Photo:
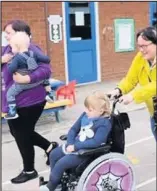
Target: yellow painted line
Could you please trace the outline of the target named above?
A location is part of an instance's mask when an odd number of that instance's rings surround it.
[[[133,164],[135,165],[140,163],[140,160],[134,156],[130,155],[127,155],[127,157],[132,163]]]

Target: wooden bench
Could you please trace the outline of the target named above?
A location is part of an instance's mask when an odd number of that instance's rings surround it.
[[[66,107],[67,106],[71,105],[72,103],[72,101],[68,99],[63,99],[65,100],[58,100],[52,103],[49,103],[47,102],[44,108],[43,115],[44,113],[48,114],[46,113],[50,113],[54,112],[55,113],[56,121],[59,122],[60,122],[59,113],[60,110],[64,110]],[[5,113],[2,113],[1,116],[3,122],[4,119]]]

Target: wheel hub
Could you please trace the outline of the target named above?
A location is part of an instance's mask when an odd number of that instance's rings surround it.
[[[118,188],[118,184],[116,180],[113,180],[109,178],[108,179],[102,180],[101,187],[102,185],[102,190],[107,191],[116,191]]]

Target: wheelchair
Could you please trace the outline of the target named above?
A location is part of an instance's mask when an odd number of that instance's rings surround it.
[[[60,185],[60,188],[56,189],[58,191],[117,191],[135,191],[135,176],[133,167],[130,161],[126,158],[124,154],[125,142],[125,135],[124,131],[128,128],[130,128],[130,122],[127,113],[121,113],[115,114],[115,107],[118,99],[113,102],[112,112],[110,118],[112,125],[112,129],[110,135],[106,144],[102,145],[98,148],[94,149],[87,149],[79,150],[78,153],[81,157],[88,156],[77,168],[73,169],[69,169],[63,174]],[[39,180],[39,185],[47,184],[41,176]],[[59,138],[62,140],[66,140],[68,135],[63,135]]]

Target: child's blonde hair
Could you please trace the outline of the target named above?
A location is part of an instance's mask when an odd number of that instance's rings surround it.
[[[16,46],[19,51],[23,49],[24,49],[24,50],[29,48],[30,44],[30,37],[24,32],[19,32],[21,31],[17,32],[12,36],[12,37],[10,41],[10,45],[12,46],[12,45]]]
[[[102,116],[110,116],[111,114],[110,104],[109,99],[103,92],[99,91],[96,91],[94,92],[90,95],[86,97],[84,103],[85,107],[90,108],[90,107],[98,111],[102,111]]]

